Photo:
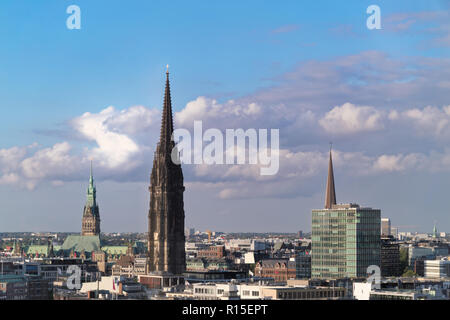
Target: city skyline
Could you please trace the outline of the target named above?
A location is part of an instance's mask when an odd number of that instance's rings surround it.
[[[228,232],[292,232],[311,230],[311,211],[324,203],[329,140],[333,142],[333,158],[340,202],[378,208],[401,231],[431,232],[435,222],[439,231],[450,230],[445,192],[450,188],[449,143],[450,136],[449,61],[448,3],[437,0],[425,5],[418,1],[403,4],[378,1],[382,14],[382,30],[367,30],[366,25],[368,1],[349,1],[344,4],[328,4],[328,11],[317,5],[288,2],[281,8],[271,4],[259,4],[260,13],[253,12],[253,3],[246,3],[236,11],[230,5],[210,4],[208,16],[179,1],[172,9],[161,3],[144,4],[132,1],[126,10],[118,3],[77,1],[82,13],[82,30],[68,30],[65,26],[67,0],[57,4],[27,4],[23,1],[5,4],[0,12],[29,9],[19,17],[0,16],[0,29],[11,31],[3,36],[5,49],[0,55],[4,63],[0,77],[0,93],[3,115],[0,121],[0,200],[2,204],[0,231],[56,231],[79,232],[90,162],[94,163],[98,201],[102,216],[102,232],[146,232],[149,176],[160,126],[165,65],[171,66],[175,127],[192,130],[193,120],[202,120],[205,128],[229,129],[250,128],[280,129],[280,170],[275,176],[263,178],[249,166],[218,166],[184,165],[186,226]],[[176,26],[169,23],[171,16],[181,20]]]

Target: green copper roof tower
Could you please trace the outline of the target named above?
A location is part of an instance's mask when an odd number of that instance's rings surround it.
[[[96,201],[96,188],[94,184],[93,172],[92,167],[92,160],[91,163],[90,172],[89,185],[87,191],[87,197],[86,204],[84,208],[83,216],[82,221],[82,231],[81,235],[91,236],[100,234],[100,218],[98,205]]]
[[[438,236],[437,228],[436,225],[436,221],[434,224],[432,236],[433,238],[437,238]]]

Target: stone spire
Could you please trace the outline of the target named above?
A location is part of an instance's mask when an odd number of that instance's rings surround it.
[[[164,98],[162,117],[160,139],[160,147],[162,151],[166,153],[171,151],[173,147],[172,143],[173,123],[171,96],[170,87],[169,74],[168,65],[167,67],[166,76],[166,80]]]
[[[328,174],[326,190],[325,205],[325,209],[331,209],[333,205],[336,205],[336,195],[335,191],[334,174],[333,170],[332,157],[331,149],[330,147],[329,161]]]
[[[99,209],[96,200],[96,188],[94,182],[92,166],[92,160],[91,162],[90,169],[90,173],[89,184],[87,190],[87,198],[83,213],[82,224],[82,235],[86,235],[90,236],[95,235],[100,235],[100,220]]]
[[[173,126],[171,98],[170,93],[169,73],[167,69],[166,76],[166,82],[163,107],[160,140],[156,148],[150,180],[150,207],[148,217],[149,221],[148,234],[148,272],[167,272],[173,274],[182,274],[186,269],[185,258],[184,218],[185,220],[183,194],[184,190],[183,181],[183,176],[181,165],[173,162],[171,156],[172,151],[175,146],[172,140]]]

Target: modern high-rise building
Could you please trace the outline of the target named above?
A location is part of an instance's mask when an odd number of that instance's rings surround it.
[[[400,276],[402,272],[401,268],[400,257],[400,246],[395,240],[394,236],[385,236],[381,235],[381,249],[380,254],[381,260],[380,264],[381,272],[381,277],[389,277]]]
[[[176,275],[182,274],[185,270],[186,266],[185,253],[185,218],[183,197],[183,193],[185,189],[183,183],[183,175],[181,165],[173,162],[171,156],[175,146],[172,136],[173,130],[173,121],[169,77],[169,73],[167,69],[166,76],[166,81],[160,139],[155,152],[150,185],[149,189],[150,193],[150,207],[148,217],[149,221],[148,234],[148,271],[152,273],[159,272],[164,272]]]
[[[87,191],[87,200],[84,208],[82,220],[82,231],[81,236],[95,236],[100,234],[100,220],[99,209],[98,205],[96,201],[96,188],[94,184],[92,169],[92,161],[91,166],[89,184]]]
[[[389,218],[381,218],[381,235],[384,236],[390,236],[391,234],[391,222]]]
[[[380,209],[364,208],[356,204],[336,204],[336,195],[331,150],[330,152],[326,196],[324,209],[312,210],[312,227],[311,278],[332,278],[363,277],[367,276],[367,267],[371,265],[380,266]]]

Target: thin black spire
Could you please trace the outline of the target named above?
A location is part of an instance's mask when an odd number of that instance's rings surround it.
[[[330,142],[329,166],[328,169],[328,174],[326,191],[325,204],[325,208],[327,209],[331,209],[333,205],[336,205],[336,196],[335,187],[334,176],[332,160],[332,145]]]

